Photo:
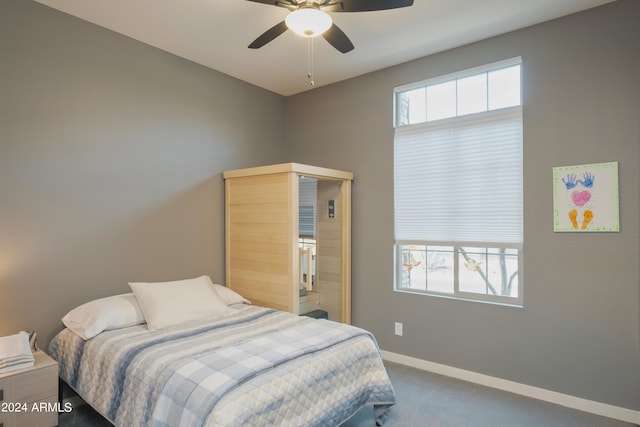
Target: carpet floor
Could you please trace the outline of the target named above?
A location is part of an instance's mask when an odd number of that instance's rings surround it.
[[[595,415],[545,402],[435,374],[398,364],[385,362],[396,393],[397,401],[386,420],[385,427],[631,427],[636,425]],[[62,414],[59,418],[59,427],[106,427],[111,425],[87,405],[77,405],[71,413]],[[342,426],[345,427],[375,427],[372,407],[364,407]]]

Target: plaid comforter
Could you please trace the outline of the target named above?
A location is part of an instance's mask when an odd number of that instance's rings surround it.
[[[85,342],[68,330],[63,330],[50,344],[51,355],[59,362],[61,378],[98,411],[118,426],[254,426],[277,425],[300,426],[337,426],[367,404],[374,404],[377,422],[382,422],[395,397],[373,336],[363,329],[328,321],[296,316],[288,313],[251,306],[242,306],[229,316],[186,323],[154,332],[148,331],[145,325],[105,332]]]

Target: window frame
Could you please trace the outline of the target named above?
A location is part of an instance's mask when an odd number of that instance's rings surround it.
[[[518,65],[522,66],[522,56],[515,57],[468,69],[446,74],[399,86],[394,88],[393,103],[393,124],[394,128],[411,125],[412,124],[400,124],[398,118],[399,118],[398,101],[399,95],[405,92],[428,87],[480,74],[507,68]],[[520,80],[520,106],[523,106],[522,85],[522,69],[521,67]],[[422,123],[444,120],[453,117],[459,117],[467,114],[458,115],[457,111],[455,116],[440,119],[430,120],[426,120]],[[467,113],[470,114],[481,114],[484,112],[495,110],[488,108],[488,100],[487,102],[487,110],[479,113]]]
[[[523,288],[522,284],[523,258],[523,248],[510,245],[506,245],[498,246],[493,244],[492,246],[484,246],[476,244],[464,244],[449,242],[440,242],[408,241],[404,240],[394,242],[394,291],[405,293],[438,297],[468,301],[480,302],[515,307],[523,307]],[[518,251],[517,258],[517,272],[518,276],[517,287],[517,297],[511,297],[500,295],[495,295],[488,293],[477,293],[460,290],[458,253],[457,250],[461,247],[474,247],[480,249],[515,249]],[[453,292],[445,292],[434,290],[409,288],[399,286],[403,281],[403,271],[399,263],[402,258],[403,246],[424,246],[426,251],[428,247],[438,246],[451,247],[454,254],[453,287]]]
[[[394,231],[394,291],[406,293],[433,296],[438,297],[516,307],[523,307],[523,269],[524,237],[520,244],[510,244],[475,242],[437,242],[418,240],[396,240]],[[488,290],[484,293],[478,293],[460,290],[459,271],[460,267],[458,251],[460,247],[464,248],[473,247],[483,250],[500,249],[517,249],[517,297],[491,294]],[[425,281],[425,290],[402,287],[404,268],[402,261],[403,252],[406,245],[424,246],[425,254],[429,253],[428,248],[434,246],[451,247],[453,256],[453,293],[428,290]],[[478,75],[484,73],[488,76],[490,72],[515,66],[520,66],[519,89],[519,109],[523,108],[523,73],[521,56],[500,61],[400,86],[394,88],[393,116],[394,128],[424,123],[429,123],[474,114],[484,114],[501,108],[490,109],[489,91],[487,90],[485,101],[486,107],[485,111],[458,114],[459,108],[459,96],[456,91],[456,112],[455,116],[431,120],[427,119],[429,112],[425,112],[424,122],[399,124],[400,116],[398,105],[401,94],[409,91],[424,88],[426,94],[427,87]],[[394,206],[394,228],[395,230],[395,210]],[[502,108],[511,108],[514,106],[507,106]]]

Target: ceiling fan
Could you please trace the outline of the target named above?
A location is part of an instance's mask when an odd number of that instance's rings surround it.
[[[304,37],[313,37],[321,35],[335,48],[342,53],[346,53],[354,49],[353,44],[342,30],[334,23],[327,12],[353,12],[376,11],[407,7],[413,5],[413,0],[289,0],[247,0],[253,2],[271,5],[285,8],[291,11],[284,21],[277,24],[255,39],[248,47],[252,49],[257,49],[267,44],[289,29]]]

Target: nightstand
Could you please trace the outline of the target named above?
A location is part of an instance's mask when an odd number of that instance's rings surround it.
[[[0,427],[55,427],[58,423],[58,363],[42,351],[34,352],[35,364],[30,367],[0,374]]]

